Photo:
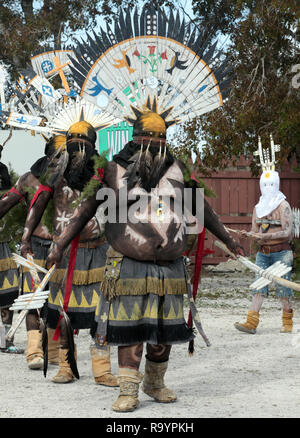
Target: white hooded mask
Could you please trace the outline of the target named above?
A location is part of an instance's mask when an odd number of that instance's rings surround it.
[[[261,196],[257,205],[256,206],[256,214],[259,219],[268,215],[279,206],[282,201],[286,198],[284,194],[279,191],[280,180],[278,172],[271,170],[267,170],[262,173],[260,180],[260,184]]]

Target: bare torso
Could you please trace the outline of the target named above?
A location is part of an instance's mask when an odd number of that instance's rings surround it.
[[[18,191],[24,196],[27,201],[28,207],[29,207],[32,200],[34,194],[38,189],[40,185],[40,181],[30,172],[27,172],[19,178],[15,186]],[[40,222],[33,232],[33,235],[47,240],[51,240],[52,236],[47,227]]]
[[[128,192],[128,199],[137,200],[137,197],[144,198],[145,202],[139,204],[139,208],[132,203],[130,207],[127,211],[128,217],[125,223],[120,223],[120,215],[119,208],[121,201],[120,189],[124,187],[125,182],[124,177],[126,170],[122,167],[114,162],[109,163],[106,170],[106,181],[109,187],[115,191],[117,199],[117,223],[107,222],[105,229],[107,239],[114,249],[129,257],[140,260],[173,260],[181,256],[186,249],[187,241],[187,237],[185,233],[185,224],[181,216],[178,215],[172,204],[176,195],[175,188],[183,193],[184,183],[183,174],[177,161],[175,161],[168,169],[161,179],[156,187],[149,193],[137,185]],[[166,201],[171,199],[171,205]]]
[[[64,230],[68,225],[70,218],[73,216],[75,208],[74,201],[76,201],[80,195],[80,192],[77,190],[73,190],[67,185],[66,181],[63,177],[55,188],[53,195],[54,206],[53,229],[54,236],[59,236]],[[93,239],[97,239],[101,235],[100,228],[98,222],[94,216],[86,225],[80,234],[80,241],[85,241]]]
[[[252,231],[256,233],[260,233],[264,234],[263,244],[268,245],[273,245],[278,244],[283,242],[287,242],[291,241],[292,237],[292,233],[293,219],[292,212],[289,204],[287,201],[283,200],[278,207],[274,210],[268,215],[262,218],[257,218],[256,213],[256,208],[254,208],[252,222]],[[266,221],[276,222],[273,224],[261,224],[256,222],[268,222]]]

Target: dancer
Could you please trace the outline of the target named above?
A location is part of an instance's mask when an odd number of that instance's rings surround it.
[[[177,228],[173,221],[153,223],[148,217],[149,222],[135,224],[129,221],[125,223],[106,223],[105,232],[110,246],[108,250],[104,277],[97,314],[97,323],[96,336],[99,345],[118,345],[120,391],[120,396],[112,409],[119,411],[130,411],[138,407],[137,389],[142,377],[139,369],[143,348],[143,342],[147,343],[147,357],[143,390],[159,402],[170,402],[176,399],[174,393],[163,385],[163,376],[167,368],[171,345],[180,342],[189,342],[194,336],[191,329],[187,327],[183,314],[183,296],[187,291],[187,280],[182,256],[186,243],[182,222]],[[165,145],[166,126],[163,120],[158,114],[148,111],[134,124],[133,139],[106,167],[104,183],[115,191],[117,200],[121,197],[120,193],[125,182],[133,182],[128,187],[128,199],[132,198],[131,193],[135,188],[142,187],[151,199],[151,193],[144,188],[155,188],[166,185],[171,179],[174,186],[184,186],[184,165],[173,157]],[[54,263],[59,264],[63,251],[94,214],[101,203],[94,196],[81,203],[56,243],[48,258],[48,266]],[[244,253],[239,244],[229,235],[208,203],[204,200],[204,226],[218,237],[235,253]],[[141,148],[139,137],[148,138],[146,144],[151,143],[151,147]],[[151,162],[149,175],[144,164],[147,158]],[[167,217],[171,212],[163,208],[161,212]],[[139,166],[136,161],[143,150]],[[159,132],[155,129],[160,118]],[[162,146],[163,153],[158,152]],[[117,211],[122,207],[118,204]],[[158,167],[160,172],[156,174]]]
[[[59,363],[59,371],[52,381],[56,383],[69,383],[74,381],[74,375],[67,360],[68,342],[64,320],[60,318],[60,309],[63,304],[71,323],[73,329],[78,330],[91,328],[94,323],[94,316],[99,297],[99,286],[105,265],[107,245],[97,218],[95,215],[81,232],[74,249],[65,257],[60,269],[56,269],[50,281],[50,293],[48,301],[47,324],[54,332],[54,339],[60,338]],[[102,159],[95,150],[96,133],[92,126],[84,117],[84,106],[79,102],[72,107],[77,113],[77,122],[73,123],[67,132],[66,150],[69,158],[63,173],[60,177],[53,179],[53,174],[49,171],[49,178],[55,180],[55,185],[52,192],[44,192],[40,194],[32,208],[26,222],[21,248],[24,258],[29,250],[32,233],[40,219],[49,201],[53,197],[54,210],[52,219],[53,223],[53,242],[60,241],[60,236],[68,224],[69,219],[73,214],[75,205],[94,184],[98,185],[97,174],[97,168],[102,167]],[[111,373],[110,352],[109,348],[96,349],[92,342],[90,349],[94,379],[97,384],[108,386],[118,386],[117,378]]]
[[[111,216],[105,226],[105,234],[109,245],[103,265],[103,276],[98,277],[101,285],[96,316],[97,325],[94,329],[98,349],[118,344],[120,394],[112,409],[121,412],[133,411],[138,405],[138,389],[142,376],[139,370],[143,344],[147,344],[146,365],[143,390],[157,401],[169,403],[176,400],[175,394],[164,385],[163,378],[167,368],[171,345],[178,342],[187,342],[194,338],[192,328],[187,326],[183,312],[183,296],[190,290],[182,255],[186,248],[188,230],[191,224],[199,231],[202,224],[226,244],[233,253],[243,253],[242,248],[227,232],[215,213],[199,193],[198,187],[185,166],[173,156],[166,145],[166,133],[169,126],[187,121],[220,107],[229,93],[231,67],[220,51],[215,51],[216,45],[208,46],[208,39],[191,23],[187,24],[178,13],[175,19],[172,9],[168,15],[150,2],[145,4],[141,12],[121,11],[114,24],[115,32],[108,28],[90,36],[87,43],[80,43],[70,58],[70,67],[74,81],[80,88],[80,96],[96,107],[102,118],[102,127],[106,127],[111,119],[125,120],[134,126],[133,139],[100,173],[104,177],[99,196],[108,192],[116,202],[116,220]],[[111,206],[90,191],[76,209],[72,217],[61,214],[60,220],[69,224],[60,233],[48,258],[50,264],[58,265],[62,258],[64,249],[72,242],[72,249],[78,235],[83,233],[100,206],[103,211]],[[140,212],[134,209],[133,216],[118,217],[133,207],[136,194],[141,198]],[[181,212],[186,200],[184,187],[191,188],[192,206]],[[86,136],[88,130],[97,126],[91,122],[85,131],[77,131],[77,144],[80,145],[79,133],[91,143],[91,137]],[[49,194],[42,193],[33,208],[38,212]],[[78,152],[87,153],[82,144]]]
[[[275,169],[275,152],[279,150],[278,144],[275,146],[271,135],[271,161],[269,158],[269,151],[263,151],[260,138],[258,153],[260,157],[260,163],[263,171],[260,178],[260,187],[261,195],[259,201],[253,209],[251,233],[244,231],[243,234],[258,242],[259,247],[256,257],[256,264],[261,268],[266,269],[274,263],[280,261],[289,266],[293,266],[293,254],[291,246],[293,222],[293,216],[291,208],[284,195],[280,190],[280,178],[278,173]],[[258,290],[251,290],[252,300],[251,306],[248,312],[246,322],[242,323],[235,323],[235,328],[241,331],[251,334],[255,334],[259,321],[259,314],[263,301],[264,297],[268,296],[268,286]],[[281,333],[291,333],[293,325],[293,314],[292,303],[293,291],[289,288],[276,283],[276,296],[280,299],[282,306],[282,326],[280,330]],[[289,280],[291,276],[291,272],[282,277]]]
[[[18,269],[12,257],[11,250],[8,242],[12,239],[12,230],[7,226],[8,224],[2,221],[0,234],[1,238],[0,247],[0,300],[1,318],[4,325],[6,335],[12,325],[14,312],[9,310],[10,307],[19,294],[19,274]],[[7,190],[11,189],[11,179],[6,165],[0,162],[0,189],[5,199]],[[6,340],[5,344],[0,349],[1,352],[20,354],[24,354],[24,349],[21,348],[14,345],[13,340],[9,341]],[[21,206],[19,207],[17,216],[24,224],[26,216],[26,212],[25,207]],[[8,210],[3,209],[3,203],[7,202],[4,200],[0,200],[0,218],[2,218]],[[3,146],[0,144],[0,160],[2,154]],[[16,225],[21,228],[21,223]],[[19,202],[20,198],[16,201]]]
[[[64,135],[58,135],[46,140],[45,155],[35,162],[28,173],[27,172],[18,179],[14,187],[4,196],[0,202],[0,214],[2,218],[5,215],[13,208],[13,212],[16,213],[16,205],[23,201],[23,208],[24,212],[23,219],[23,223],[25,223],[26,217],[26,210],[30,209],[31,205],[34,200],[35,193],[39,190],[47,189],[40,184],[38,179],[45,170],[51,157],[60,150],[64,149],[66,140]],[[26,361],[30,369],[43,369],[43,363],[42,336],[40,330],[40,317],[44,317],[47,309],[47,305],[45,305],[40,314],[35,310],[29,310],[26,317],[27,343]],[[52,237],[43,217],[34,229],[29,253],[35,258],[35,262],[45,268],[46,259],[52,242]],[[34,282],[28,270],[24,267],[21,274],[20,272],[21,293],[31,293],[34,289]],[[58,343],[52,340],[51,329],[48,329],[49,340],[48,349],[48,359],[49,363],[58,364]],[[45,274],[39,272],[40,281]]]
[[[103,202],[106,192],[116,203],[116,209],[108,214],[105,231],[109,246],[97,313],[96,339],[99,345],[118,345],[120,394],[112,408],[119,412],[133,411],[138,405],[138,390],[142,377],[139,368],[145,342],[147,351],[143,390],[156,401],[167,403],[175,401],[177,396],[164,385],[164,375],[167,369],[171,346],[179,342],[189,342],[194,336],[192,330],[185,322],[183,311],[183,295],[188,292],[189,285],[182,255],[186,248],[188,228],[191,223],[199,230],[203,225],[226,244],[235,254],[243,253],[242,248],[227,232],[215,213],[202,196],[202,207],[197,203],[198,187],[185,166],[173,156],[166,145],[166,133],[169,126],[191,119],[221,106],[228,92],[229,72],[214,53],[215,46],[208,48],[206,40],[190,22],[188,27],[178,12],[175,20],[172,10],[169,15],[147,2],[138,16],[137,8],[131,18],[130,8],[115,20],[115,34],[109,29],[89,36],[88,43],[75,48],[71,68],[75,81],[81,88],[80,92],[83,97],[133,125],[133,139],[104,169],[104,186],[97,196],[91,196],[79,206],[48,257],[49,265],[59,263],[63,250],[81,230],[99,207],[110,209],[110,203]],[[184,187],[192,188],[192,207],[183,213],[177,206],[185,203]],[[139,210],[134,202],[137,195],[140,200]],[[201,222],[201,211],[204,217]]]

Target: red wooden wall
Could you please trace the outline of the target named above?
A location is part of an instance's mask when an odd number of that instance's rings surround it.
[[[208,201],[219,216],[224,225],[234,229],[241,229],[250,230],[251,226],[253,208],[260,198],[259,177],[253,177],[250,171],[249,166],[250,162],[246,162],[245,158],[241,158],[234,167],[227,166],[225,170],[215,173],[208,177],[201,177],[206,185],[214,190],[217,196],[216,198],[207,198]],[[300,172],[294,170],[298,166],[295,158],[289,163],[285,162],[279,172],[280,176],[280,189],[285,195],[292,208],[300,208]],[[215,237],[206,231],[205,249],[214,250],[214,254],[207,255],[203,259],[203,264],[215,264],[228,259],[224,256],[224,252],[214,245]],[[244,247],[248,256],[252,255],[256,252],[253,243],[252,246],[249,239],[239,239],[238,234],[231,233]]]

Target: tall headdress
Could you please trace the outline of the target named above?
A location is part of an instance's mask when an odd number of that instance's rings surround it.
[[[80,89],[80,96],[118,118],[127,121],[136,126],[143,117],[153,125],[163,132],[169,126],[189,120],[222,106],[223,100],[228,94],[232,66],[228,66],[228,61],[217,48],[217,42],[209,46],[206,29],[201,31],[191,22],[186,22],[179,12],[174,14],[172,8],[168,15],[161,9],[156,9],[150,1],[144,5],[139,16],[137,6],[133,12],[128,8],[125,13],[122,9],[114,23],[114,30],[107,24],[106,31],[102,28],[87,35],[87,42],[79,42],[73,50],[75,56],[69,56],[72,62],[70,68]]]
[[[270,149],[263,149],[260,136],[258,139],[258,150],[252,155],[259,156],[261,168],[263,172],[260,178],[260,186],[262,194],[259,202],[256,206],[256,212],[259,218],[265,216],[267,211],[269,212],[275,209],[285,197],[285,195],[279,191],[280,178],[278,173],[275,169],[276,159],[276,152],[280,152],[280,145],[274,144],[273,138],[271,133],[270,138]],[[292,234],[294,238],[299,238],[300,234],[300,209],[296,208],[292,208],[293,222]],[[272,184],[272,196],[267,193],[263,196],[266,190],[265,187],[268,189]],[[271,154],[269,153],[271,148]]]
[[[22,70],[17,81],[11,89],[11,96],[8,108],[12,111],[20,112],[34,116],[45,115],[50,112],[55,113],[55,105],[61,106],[63,101],[67,103],[70,97],[75,97],[77,93],[71,86],[69,76],[70,72],[69,65],[68,54],[73,54],[70,48],[66,49],[59,47],[54,49],[48,47],[42,52],[36,52],[31,58],[31,65],[27,65],[26,69]],[[61,88],[53,87],[53,79],[59,75],[62,83]]]
[[[44,47],[43,51],[39,51],[35,52],[31,58],[31,63],[34,70],[40,77],[44,77],[50,80],[58,75],[60,77],[62,85],[65,91],[66,96],[74,97],[77,94],[69,80],[70,72],[69,64],[70,65],[69,55],[73,54],[71,47],[63,47],[59,46],[54,49],[50,47]]]
[[[92,103],[86,101],[75,92],[69,93],[68,99],[58,90],[52,85],[45,75],[41,76],[31,67],[27,65],[27,69],[23,71],[12,92],[12,97],[8,106],[10,111],[2,111],[1,116],[1,121],[5,124],[15,127],[36,132],[53,135],[60,134],[66,135],[69,129],[73,124],[81,122],[88,123],[95,132],[120,121],[116,118]]]
[[[279,173],[275,170],[276,158],[276,152],[280,152],[280,145],[274,144],[273,138],[271,133],[270,138],[270,148],[264,149],[263,150],[260,136],[258,139],[258,150],[252,155],[259,156],[260,164],[263,171],[260,178],[260,184],[261,196],[256,208],[256,213],[258,218],[266,216],[279,206],[280,203],[285,199],[285,195],[279,190],[280,182]]]
[[[261,139],[262,138],[258,137],[258,150],[253,153],[254,156],[259,156],[260,162],[261,167],[263,171],[275,171],[276,157],[275,159],[276,152],[280,152],[280,145],[274,144],[274,142],[272,134],[270,134],[270,148],[266,149],[263,149]],[[271,148],[271,157],[270,154],[270,150]]]

